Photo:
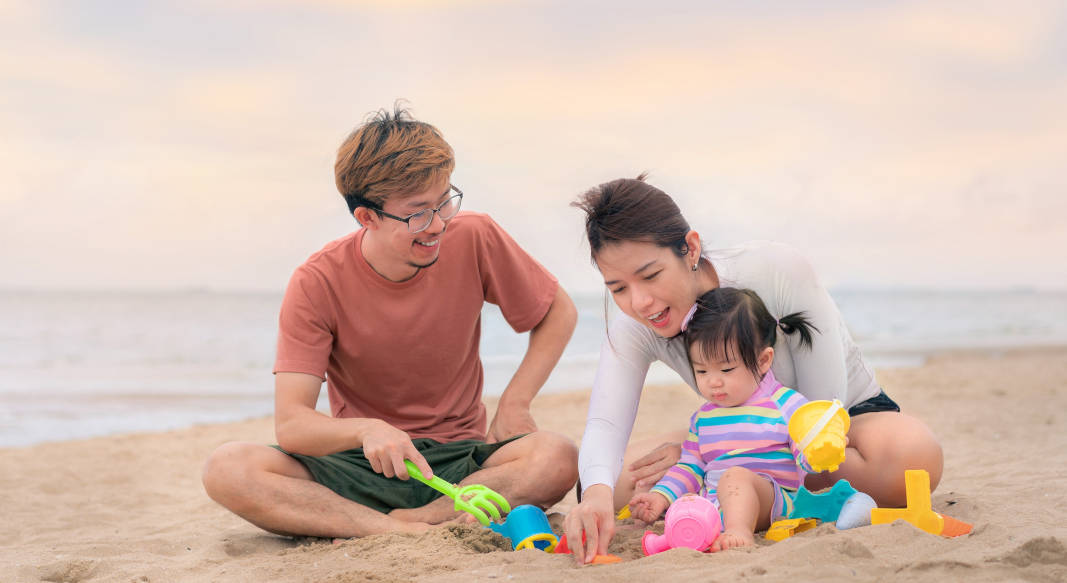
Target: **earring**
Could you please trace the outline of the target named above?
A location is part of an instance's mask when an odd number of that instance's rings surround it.
[[[692,271],[696,272],[698,269],[698,267],[699,263],[692,265]]]

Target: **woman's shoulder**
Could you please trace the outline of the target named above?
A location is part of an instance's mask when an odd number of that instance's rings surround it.
[[[785,243],[767,240],[747,242],[734,247],[713,250],[708,253],[708,257],[720,272],[725,284],[736,285],[743,287],[756,287],[750,282],[784,277],[791,280],[806,279],[814,276],[814,271],[808,259],[795,248]]]

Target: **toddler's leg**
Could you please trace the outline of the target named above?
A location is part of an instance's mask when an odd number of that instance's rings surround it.
[[[712,546],[713,552],[737,547],[754,545],[754,532],[758,529],[766,529],[770,523],[769,515],[774,501],[774,486],[766,479],[743,467],[733,467],[726,471],[719,480],[716,490],[724,521],[724,531]]]

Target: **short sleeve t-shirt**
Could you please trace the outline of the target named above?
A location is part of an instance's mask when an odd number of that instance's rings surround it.
[[[417,438],[426,437],[445,442],[467,439],[486,439],[486,410],[481,400],[483,371],[479,355],[482,307],[486,301],[498,305],[510,326],[518,333],[529,331],[544,318],[559,286],[555,278],[526,252],[486,214],[462,212],[451,220],[442,238],[438,261],[404,282],[391,282],[378,275],[362,256],[361,244],[365,228],[328,244],[294,271],[282,303],[275,372],[298,372],[325,378],[333,417],[379,418]]]

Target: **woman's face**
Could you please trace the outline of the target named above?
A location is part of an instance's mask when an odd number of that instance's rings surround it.
[[[704,279],[703,270],[693,271],[692,267],[699,257],[699,239],[695,239],[696,245],[690,244],[690,253],[684,257],[678,256],[672,249],[645,242],[622,242],[605,245],[596,256],[596,263],[603,277],[606,286],[620,310],[663,337],[673,337],[681,331],[682,321],[701,293],[708,287]]]

